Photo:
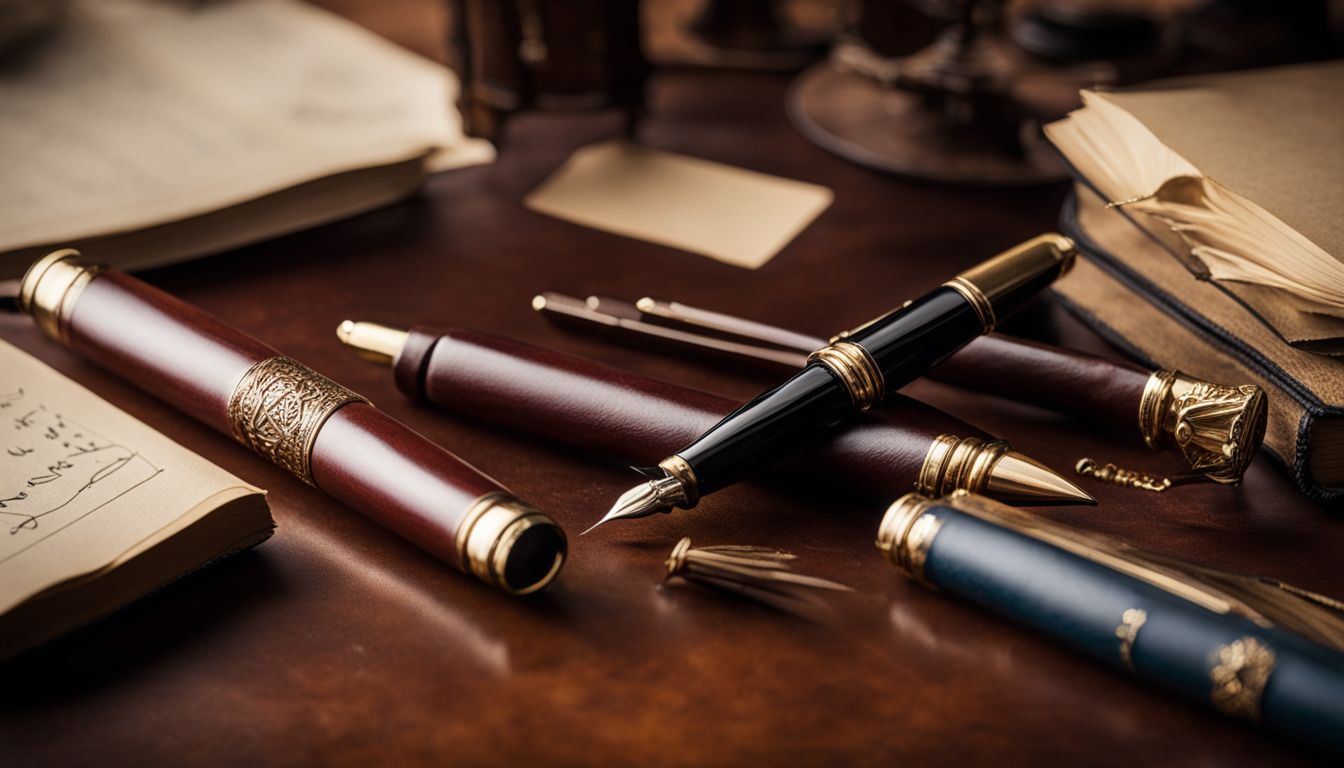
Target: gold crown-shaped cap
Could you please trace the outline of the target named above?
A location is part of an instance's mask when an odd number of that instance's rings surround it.
[[[1230,386],[1198,380],[1176,371],[1155,371],[1149,379],[1140,404],[1140,427],[1146,443],[1154,449],[1172,443],[1180,449],[1193,470],[1223,484],[1238,484],[1262,443],[1267,423],[1267,401],[1263,390],[1255,385]]]

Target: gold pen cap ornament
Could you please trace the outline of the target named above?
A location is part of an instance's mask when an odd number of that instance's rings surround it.
[[[1267,405],[1265,393],[1256,385],[1227,386],[1199,380],[1177,371],[1160,370],[1153,373],[1147,383],[1139,406],[1139,427],[1146,444],[1155,449],[1169,443],[1177,446],[1195,471],[1220,484],[1238,484],[1262,443],[1267,423]]]

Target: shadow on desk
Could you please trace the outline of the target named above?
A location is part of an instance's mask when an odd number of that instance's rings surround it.
[[[0,664],[0,720],[6,713],[55,705],[111,688],[202,643],[220,643],[226,627],[268,604],[281,603],[286,593],[278,569],[264,550],[249,550],[194,572],[100,620]]]

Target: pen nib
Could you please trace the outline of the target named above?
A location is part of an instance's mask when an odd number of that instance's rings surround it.
[[[668,476],[646,482],[632,488],[622,494],[604,517],[580,535],[583,535],[608,522],[615,520],[640,518],[661,512],[670,512],[675,505],[686,500],[686,492],[681,482],[674,477]]]

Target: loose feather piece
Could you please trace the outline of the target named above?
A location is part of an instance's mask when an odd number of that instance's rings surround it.
[[[666,581],[679,576],[685,580],[737,594],[788,612],[808,612],[825,608],[824,602],[813,590],[853,592],[850,587],[836,582],[795,572],[789,564],[796,557],[789,553],[761,547],[726,545],[693,548],[689,537],[679,540],[666,562],[667,568]]]

